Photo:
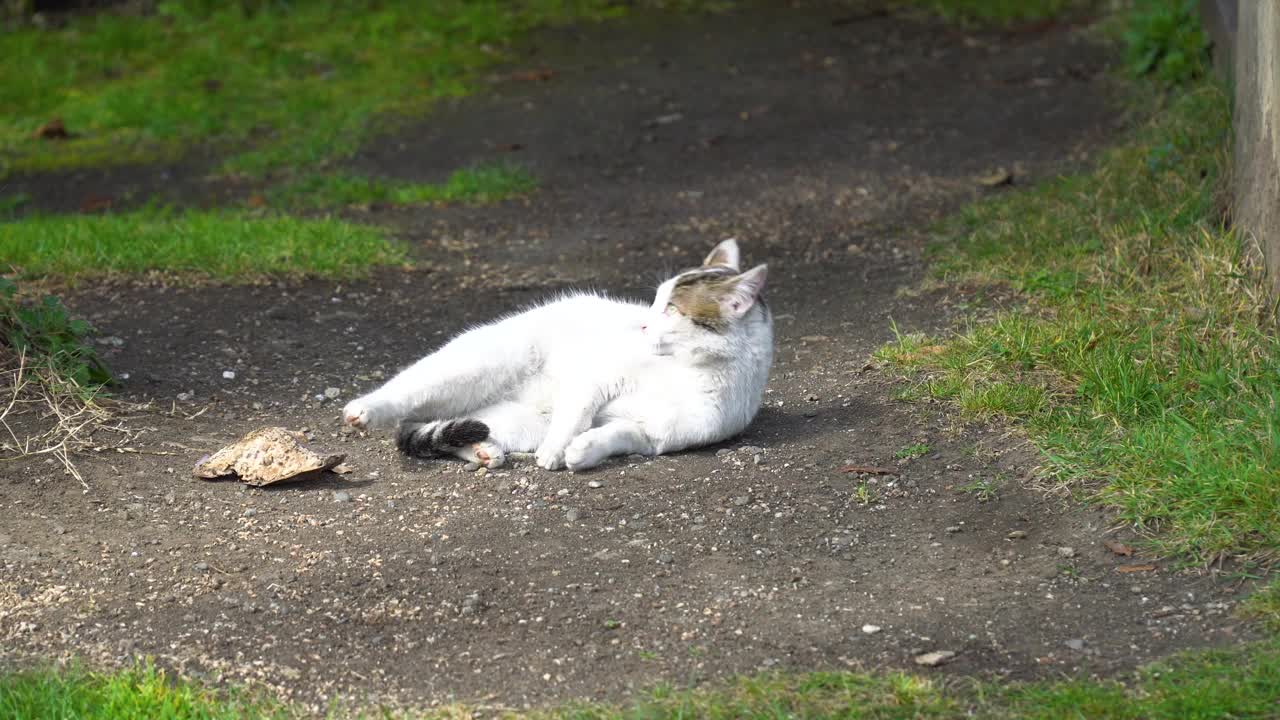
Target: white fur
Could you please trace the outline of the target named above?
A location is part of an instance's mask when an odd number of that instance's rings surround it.
[[[766,270],[761,266],[743,274],[728,330],[722,334],[709,331],[667,309],[674,278],[661,285],[651,307],[590,294],[572,294],[466,332],[403,371],[375,391],[348,403],[343,420],[358,427],[387,427],[405,419],[476,418],[490,426],[490,437],[474,449],[461,449],[458,455],[471,459],[509,452],[536,452],[537,464],[548,469],[586,469],[620,453],[662,454],[724,440],[748,426],[761,404],[772,358],[772,319],[759,299]],[[729,239],[707,258],[729,259],[736,271],[738,247]]]

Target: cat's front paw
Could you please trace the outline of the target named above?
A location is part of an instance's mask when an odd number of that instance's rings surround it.
[[[535,452],[535,460],[537,465],[547,470],[559,470],[565,468],[565,463],[564,459],[565,453],[563,448],[554,448],[544,445]]]
[[[365,429],[375,426],[376,419],[373,405],[363,398],[350,401],[345,407],[343,413],[343,423],[358,429]]]

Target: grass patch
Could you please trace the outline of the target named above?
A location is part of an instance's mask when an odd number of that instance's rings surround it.
[[[966,285],[1011,287],[1025,305],[989,313],[946,339],[904,334],[878,354],[913,377],[911,393],[949,399],[970,419],[1005,418],[1020,422],[1045,456],[1047,471],[1065,481],[1084,480],[1128,522],[1152,532],[1155,549],[1203,562],[1226,552],[1270,558],[1280,546],[1280,344],[1258,262],[1221,223],[1216,192],[1225,166],[1230,104],[1219,88],[1201,83],[1178,93],[1132,141],[1107,153],[1096,170],[971,206],[945,228],[952,240],[935,249],[934,266],[942,280]]]
[[[327,277],[349,277],[362,275],[375,266],[406,263],[406,248],[387,239],[379,229],[328,219],[318,220],[225,211],[194,211],[144,210],[98,216],[64,216],[32,217],[5,226],[0,236],[0,255],[21,277],[56,277],[64,280],[154,272],[208,278],[228,282],[252,282],[270,276],[306,274]]]
[[[313,175],[286,185],[273,194],[273,199],[285,205],[315,208],[328,207],[364,206],[382,204],[399,206],[450,203],[478,204],[495,202],[533,191],[537,186],[537,179],[523,167],[509,164],[492,164],[463,169],[453,172],[445,182],[436,184],[403,183],[350,175]]]
[[[175,681],[163,672],[147,666],[115,673],[96,673],[80,670],[27,672],[0,676],[0,717],[16,720],[43,720],[55,718],[74,718],[78,720],[113,720],[119,718],[164,718],[168,720],[253,720],[293,718],[301,715],[265,698],[227,692],[216,693],[192,683]]]
[[[0,218],[5,218],[14,216],[20,208],[30,202],[30,196],[25,193],[15,193],[15,194],[0,196]]]
[[[904,447],[895,452],[894,457],[898,459],[912,459],[920,457],[930,452],[932,447],[925,443],[916,443]]]
[[[1244,617],[1261,621],[1266,629],[1272,633],[1280,634],[1280,578],[1276,578],[1266,585],[1260,586],[1245,602],[1241,607],[1241,613]]]
[[[311,167],[349,154],[375,129],[375,118],[417,112],[437,98],[461,95],[473,86],[480,70],[505,58],[502,49],[530,28],[556,22],[602,18],[622,11],[606,0],[525,0],[516,4],[494,0],[438,0],[430,3],[212,2],[208,0],[176,0],[156,4],[154,12],[140,17],[107,11],[75,17],[59,30],[24,27],[0,33],[0,57],[21,58],[22,72],[7,74],[0,87],[0,162],[15,170],[33,171],[144,160],[171,154],[195,142],[212,142],[243,149],[228,159],[224,171],[259,175],[275,170]],[[70,138],[38,139],[35,132],[54,118],[61,119]]]
[[[918,8],[937,16],[945,21],[965,26],[1004,26],[1041,21],[1086,13],[1096,8],[1100,3],[1095,0],[899,0],[898,4],[905,7]]]
[[[572,704],[524,713],[506,713],[498,716],[531,720],[655,720],[663,718],[737,719],[816,718],[924,718],[951,719],[970,718],[1164,720],[1275,717],[1280,691],[1280,641],[1271,640],[1226,650],[1187,654],[1144,669],[1122,681],[1070,681],[1002,684],[986,681],[945,682],[906,673],[824,672],[744,678],[704,689],[684,690],[664,686],[629,705]],[[0,716],[17,720],[72,716],[87,720],[128,717],[282,719],[303,714],[296,708],[242,693],[213,692],[146,667],[137,670],[100,674],[80,670],[27,672],[0,677]],[[468,708],[455,706],[446,710],[417,713],[354,712],[355,717],[466,718],[474,716]]]

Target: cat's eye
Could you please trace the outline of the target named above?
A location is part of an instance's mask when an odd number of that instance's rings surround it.
[[[671,303],[669,303],[664,310],[664,314],[668,315],[668,316],[672,315],[679,314],[679,310],[677,306]]]

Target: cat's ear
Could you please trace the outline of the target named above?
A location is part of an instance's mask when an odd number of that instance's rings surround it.
[[[719,243],[703,261],[703,267],[718,266],[728,266],[735,270],[739,270],[740,252],[736,239],[730,238]]]
[[[739,318],[746,314],[759,299],[765,288],[767,273],[767,265],[761,264],[736,277],[732,288],[722,300],[722,308],[725,313],[734,318]]]

